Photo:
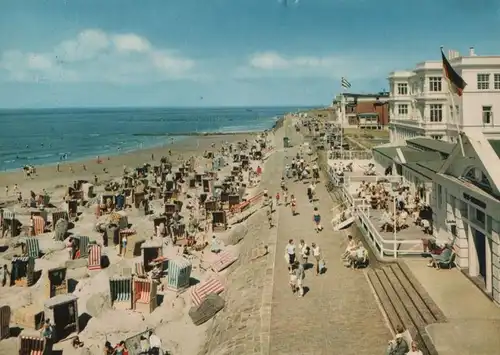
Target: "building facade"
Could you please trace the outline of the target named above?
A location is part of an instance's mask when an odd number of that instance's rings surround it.
[[[365,94],[345,93],[336,97],[332,104],[332,106],[336,113],[337,120],[345,127],[357,127],[367,129],[382,129],[388,126],[389,120],[389,112],[388,105],[389,93],[385,92],[381,92],[376,94]],[[342,110],[345,106],[345,111]]]
[[[477,56],[472,47],[467,56],[461,56],[458,52],[450,51],[449,58],[450,63],[467,84],[462,96],[450,95],[447,82],[443,76],[442,61],[428,61],[417,64],[415,69],[408,71],[393,71],[388,78],[390,90],[389,105],[391,143],[402,143],[406,139],[419,136],[423,136],[455,142],[458,138],[458,132],[466,128],[478,128],[490,136],[500,136],[500,117],[495,120],[495,116],[500,116],[500,56]]]

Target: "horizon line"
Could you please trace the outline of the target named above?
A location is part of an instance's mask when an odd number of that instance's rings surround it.
[[[307,104],[281,104],[279,105],[216,105],[194,106],[118,106],[70,106],[50,107],[46,106],[36,107],[0,107],[0,112],[5,111],[28,110],[66,110],[70,109],[77,110],[96,110],[125,109],[197,109],[232,108],[281,108],[300,107],[307,108],[326,107],[330,105],[319,104],[315,105]]]

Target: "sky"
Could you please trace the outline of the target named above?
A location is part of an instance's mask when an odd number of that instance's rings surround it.
[[[346,77],[352,85],[351,92],[378,92],[387,88],[387,75],[394,70],[411,68],[422,60],[438,60],[440,45],[463,52],[473,45],[479,55],[500,55],[500,0],[490,0],[198,0],[0,0],[0,108],[5,108],[195,106],[244,106],[329,105],[333,96],[340,92],[340,77]]]

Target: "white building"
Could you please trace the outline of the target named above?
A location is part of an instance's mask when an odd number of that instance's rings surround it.
[[[416,68],[410,71],[393,71],[388,77],[390,88],[389,109],[391,120],[389,127],[391,134],[391,143],[402,143],[405,139],[419,136],[423,136],[455,142],[457,138],[457,127],[461,130],[468,128],[479,128],[490,137],[500,136],[500,80],[500,56],[477,56],[471,47],[468,56],[460,56],[457,52],[451,51],[448,58],[451,65],[467,84],[462,97],[454,96],[455,109],[453,111],[447,83],[444,77],[441,61],[428,61],[417,64]]]

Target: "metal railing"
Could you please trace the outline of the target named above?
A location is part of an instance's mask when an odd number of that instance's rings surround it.
[[[373,159],[373,154],[371,150],[347,150],[333,149],[328,151],[328,158],[330,159],[341,160],[369,160]]]

